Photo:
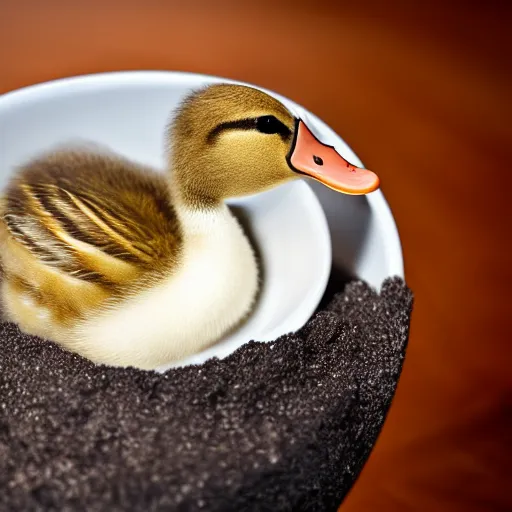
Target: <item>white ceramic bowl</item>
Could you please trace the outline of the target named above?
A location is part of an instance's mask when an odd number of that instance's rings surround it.
[[[315,310],[324,292],[331,268],[331,253],[334,258],[334,264],[378,287],[384,278],[391,275],[403,275],[402,255],[397,231],[390,211],[380,190],[363,197],[345,196],[315,184],[313,189],[301,181],[277,188],[267,193],[229,202],[246,217],[262,259],[264,271],[263,288],[257,308],[246,323],[229,337],[208,349],[179,363],[183,364],[200,363],[213,356],[224,357],[251,339],[265,341],[300,328]],[[164,166],[163,133],[170,113],[191,90],[209,83],[234,81],[214,77],[176,72],[120,72],[82,76],[39,84],[0,96],[0,187],[4,186],[14,167],[42,151],[67,142],[90,141],[104,145],[128,157],[161,170]],[[311,128],[320,139],[334,146],[351,163],[362,166],[358,158],[338,136],[320,120],[295,103],[270,91],[265,90],[308,119]]]

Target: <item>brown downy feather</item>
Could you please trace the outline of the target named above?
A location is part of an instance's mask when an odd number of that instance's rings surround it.
[[[5,191],[1,204],[0,238],[4,285],[10,288],[10,303],[6,307],[19,309],[28,301],[52,311],[53,319],[65,324],[84,316],[96,307],[115,302],[167,275],[179,259],[182,241],[179,223],[170,202],[167,183],[164,176],[151,172],[113,155],[95,154],[85,151],[59,151],[34,160],[18,172]]]
[[[169,176],[161,175],[113,154],[78,150],[57,151],[40,157],[21,168],[11,181],[0,201],[0,262],[4,276],[2,284],[3,308],[9,318],[21,325],[25,331],[62,342],[70,328],[100,309],[117,306],[124,300],[170,276],[183,258],[183,233],[175,209],[183,207],[202,210],[217,206],[228,198],[258,193],[299,177],[286,163],[294,128],[294,118],[279,101],[253,88],[219,83],[192,93],[175,112],[167,133],[169,149]],[[259,116],[273,115],[283,126],[282,134],[269,136],[258,132],[256,123]]]

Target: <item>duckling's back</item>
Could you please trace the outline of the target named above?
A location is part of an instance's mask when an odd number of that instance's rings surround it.
[[[3,274],[1,294],[5,316],[20,325],[27,332],[52,339],[59,339],[66,328],[98,310],[114,306],[122,299],[152,285],[171,273],[179,262],[182,245],[181,229],[170,199],[164,176],[113,155],[76,150],[55,152],[34,160],[20,169],[6,188],[0,204],[0,260]]]

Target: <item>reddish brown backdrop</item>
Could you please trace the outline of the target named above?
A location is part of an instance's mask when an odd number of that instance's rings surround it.
[[[511,404],[509,304],[506,287],[510,282],[510,254],[506,249],[507,178],[511,171],[511,92],[510,15],[498,3],[477,6],[412,2],[336,2],[258,2],[247,6],[241,1],[118,1],[0,0],[0,93],[29,84],[65,76],[102,71],[134,69],[168,69],[208,73],[253,82],[286,94],[319,115],[349,142],[367,166],[382,176],[383,190],[396,216],[404,247],[407,280],[417,296],[410,345],[400,385],[387,422],[371,458],[341,510],[345,512],[376,511],[512,511],[512,499],[507,487],[511,476],[506,437],[512,426],[505,413]]]

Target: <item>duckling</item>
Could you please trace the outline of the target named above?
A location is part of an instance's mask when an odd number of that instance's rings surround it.
[[[20,167],[9,182],[0,201],[0,262],[2,273],[0,297],[6,320],[16,323],[23,332],[47,339],[98,364],[154,369],[211,346],[246,319],[254,307],[259,287],[259,269],[253,248],[225,201],[230,198],[256,194],[296,179],[309,177],[345,194],[367,194],[380,186],[375,173],[352,166],[331,147],[321,143],[304,123],[278,100],[255,88],[233,84],[214,84],[191,93],[173,114],[166,132],[168,173],[160,173],[112,153],[73,148],[54,150],[39,156]]]

